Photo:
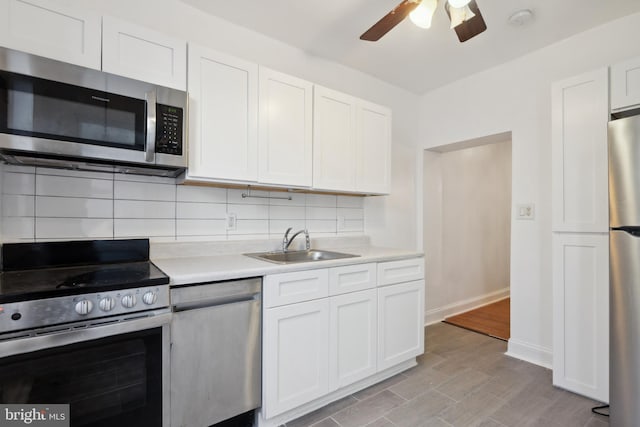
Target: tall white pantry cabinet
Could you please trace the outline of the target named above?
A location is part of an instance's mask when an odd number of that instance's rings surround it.
[[[609,75],[606,67],[555,83],[552,87],[552,209],[553,300],[553,384],[602,402],[608,402],[609,385],[609,286],[607,124],[609,117]]]

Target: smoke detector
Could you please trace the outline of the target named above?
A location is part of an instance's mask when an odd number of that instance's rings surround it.
[[[515,12],[509,16],[508,21],[510,25],[517,26],[522,26],[527,24],[533,20],[534,14],[532,10],[528,9],[522,9]]]

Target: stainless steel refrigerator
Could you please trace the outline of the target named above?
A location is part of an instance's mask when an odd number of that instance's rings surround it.
[[[610,426],[615,427],[636,427],[640,425],[640,116],[634,116],[609,122],[608,134],[609,154],[609,203],[610,225]]]

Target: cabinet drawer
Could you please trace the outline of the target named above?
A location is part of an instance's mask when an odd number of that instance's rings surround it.
[[[376,264],[371,263],[369,264],[362,264],[339,267],[329,269],[329,295],[336,295],[373,288],[376,288]]]
[[[382,286],[410,281],[419,280],[424,279],[424,262],[423,258],[417,258],[413,259],[378,263],[378,286]]]
[[[320,269],[318,270],[313,270],[271,275],[265,277],[263,286],[264,298],[264,306],[268,308],[326,297],[328,296],[328,269]]]

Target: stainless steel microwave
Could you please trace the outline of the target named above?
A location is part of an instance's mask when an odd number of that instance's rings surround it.
[[[122,172],[169,176],[179,176],[187,166],[186,138],[187,92],[159,86],[0,47],[0,155],[5,162],[67,168],[97,170],[110,168]]]

